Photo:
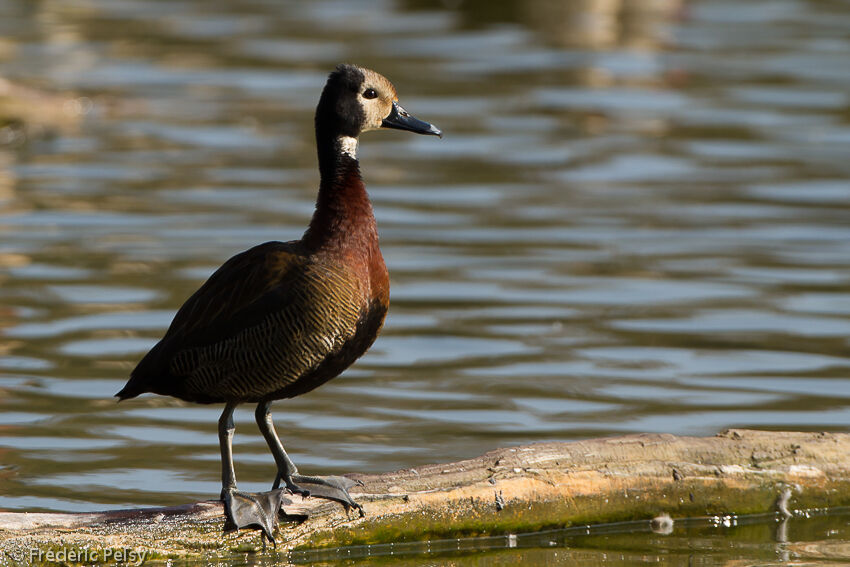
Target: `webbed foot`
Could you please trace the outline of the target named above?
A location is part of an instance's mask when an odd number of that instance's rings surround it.
[[[283,490],[273,490],[266,492],[255,493],[243,492],[232,489],[221,492],[226,515],[225,531],[229,531],[244,528],[251,528],[260,529],[270,543],[277,545],[273,535],[278,525],[278,512],[281,507],[283,496]]]
[[[342,504],[347,512],[352,508],[358,511],[361,518],[366,516],[361,506],[353,499],[347,490],[353,487],[362,485],[362,482],[341,476],[310,476],[294,474],[284,479],[287,490],[305,496],[312,496],[336,501]],[[274,486],[276,487],[280,485],[281,476],[277,477]]]

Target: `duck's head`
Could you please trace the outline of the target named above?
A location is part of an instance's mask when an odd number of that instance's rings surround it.
[[[400,129],[422,134],[442,136],[442,132],[431,124],[420,120],[407,113],[398,103],[396,90],[390,81],[383,76],[371,70],[349,64],[341,64],[332,72],[322,93],[316,113],[316,128],[319,135],[356,139],[362,132],[384,128]]]

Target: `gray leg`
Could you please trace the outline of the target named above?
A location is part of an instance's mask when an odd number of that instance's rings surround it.
[[[235,430],[235,426],[233,420],[233,413],[237,404],[228,403],[225,407],[218,423],[218,430],[221,454],[222,474],[222,489],[221,498],[224,499],[227,492],[232,491],[236,489],[236,482],[232,451],[232,441]]]
[[[270,410],[271,402],[267,401],[258,403],[255,414],[256,422],[270,449],[276,462],[278,473],[272,488],[277,489],[280,485],[281,480],[284,480],[286,486],[291,492],[309,495],[309,491],[303,490],[293,484],[292,480],[292,476],[297,474],[297,468],[286,453],[280,440],[275,431]]]
[[[267,442],[276,462],[278,470],[273,489],[277,489],[282,479],[287,489],[291,492],[306,496],[311,495],[341,502],[346,509],[353,508],[358,510],[361,517],[365,515],[361,506],[348,494],[348,489],[361,483],[348,478],[339,476],[332,476],[324,477],[299,475],[295,466],[286,453],[279,438],[275,432],[270,410],[271,401],[258,403],[255,415],[258,426]],[[309,489],[301,488],[300,484],[308,485]]]
[[[221,499],[224,503],[226,519],[225,530],[253,527],[262,530],[264,537],[275,544],[273,535],[278,523],[277,515],[281,505],[282,491],[274,491],[263,493],[245,493],[237,490],[232,450],[232,441],[235,430],[233,419],[233,413],[236,407],[237,403],[227,403],[219,420],[218,427],[221,454],[222,472],[222,484]]]

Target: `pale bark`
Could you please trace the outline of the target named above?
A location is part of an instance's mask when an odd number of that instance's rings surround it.
[[[561,443],[546,443],[502,449],[462,462],[424,466],[378,475],[351,475],[365,483],[350,492],[365,508],[366,517],[348,516],[339,504],[313,498],[288,497],[278,536],[278,552],[298,546],[330,546],[518,532],[588,523],[651,518],[666,511],[674,518],[711,514],[756,513],[777,510],[777,499],[784,490],[791,487],[790,509],[850,505],[850,434],[731,430],[714,437],[700,438],[650,434]],[[222,534],[223,510],[220,502],[208,501],[177,507],[66,514],[0,512],[0,550],[20,553],[32,547],[80,547],[147,549],[161,556],[202,557],[261,547],[259,532],[243,531],[238,534]]]

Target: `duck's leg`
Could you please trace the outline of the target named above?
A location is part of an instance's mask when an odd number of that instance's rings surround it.
[[[348,494],[348,489],[359,484],[357,481],[341,476],[309,476],[299,475],[294,464],[286,453],[274,427],[270,410],[271,402],[267,401],[258,404],[255,415],[258,426],[267,442],[276,462],[278,470],[273,489],[277,489],[282,481],[290,492],[307,496],[311,495],[341,502],[346,509],[353,508],[358,510],[361,517],[365,515],[361,506]]]
[[[232,441],[235,430],[233,419],[233,412],[237,404],[228,402],[219,420],[218,429],[221,453],[222,473],[222,486],[221,499],[224,503],[226,516],[225,530],[253,527],[262,530],[264,536],[272,543],[276,543],[273,534],[278,524],[278,511],[281,505],[282,491],[278,490],[261,493],[253,493],[241,492],[237,490],[232,451]]]

